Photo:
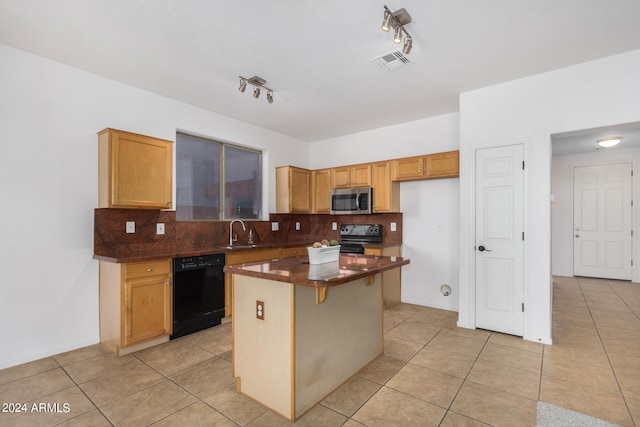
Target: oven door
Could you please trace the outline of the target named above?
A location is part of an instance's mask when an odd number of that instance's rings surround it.
[[[340,245],[340,253],[362,254],[364,254],[364,247],[362,244],[358,243],[349,243],[341,242]]]

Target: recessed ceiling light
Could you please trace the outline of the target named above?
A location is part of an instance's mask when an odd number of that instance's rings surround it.
[[[599,139],[597,141],[598,145],[605,148],[609,148],[614,146],[621,142],[622,138],[624,137],[617,136],[615,137],[610,137]]]

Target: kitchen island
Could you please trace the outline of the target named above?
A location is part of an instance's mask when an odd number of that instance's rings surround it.
[[[252,398],[292,421],[296,420],[383,352],[383,306],[381,273],[408,264],[410,260],[394,257],[341,254],[338,262],[310,265],[306,256],[253,263],[225,266],[225,272],[233,274],[233,375],[238,378],[238,391]]]

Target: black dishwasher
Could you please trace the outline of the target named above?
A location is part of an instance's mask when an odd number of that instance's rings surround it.
[[[220,324],[222,319],[225,315],[225,298],[224,275],[225,254],[220,254],[179,258],[173,259],[173,333],[169,338],[173,339]]]

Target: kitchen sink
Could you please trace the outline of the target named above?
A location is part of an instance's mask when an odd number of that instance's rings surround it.
[[[248,245],[250,244],[239,244],[237,245],[232,245],[222,246],[221,248],[230,250],[233,249],[244,249],[255,248],[258,246],[254,244]]]

